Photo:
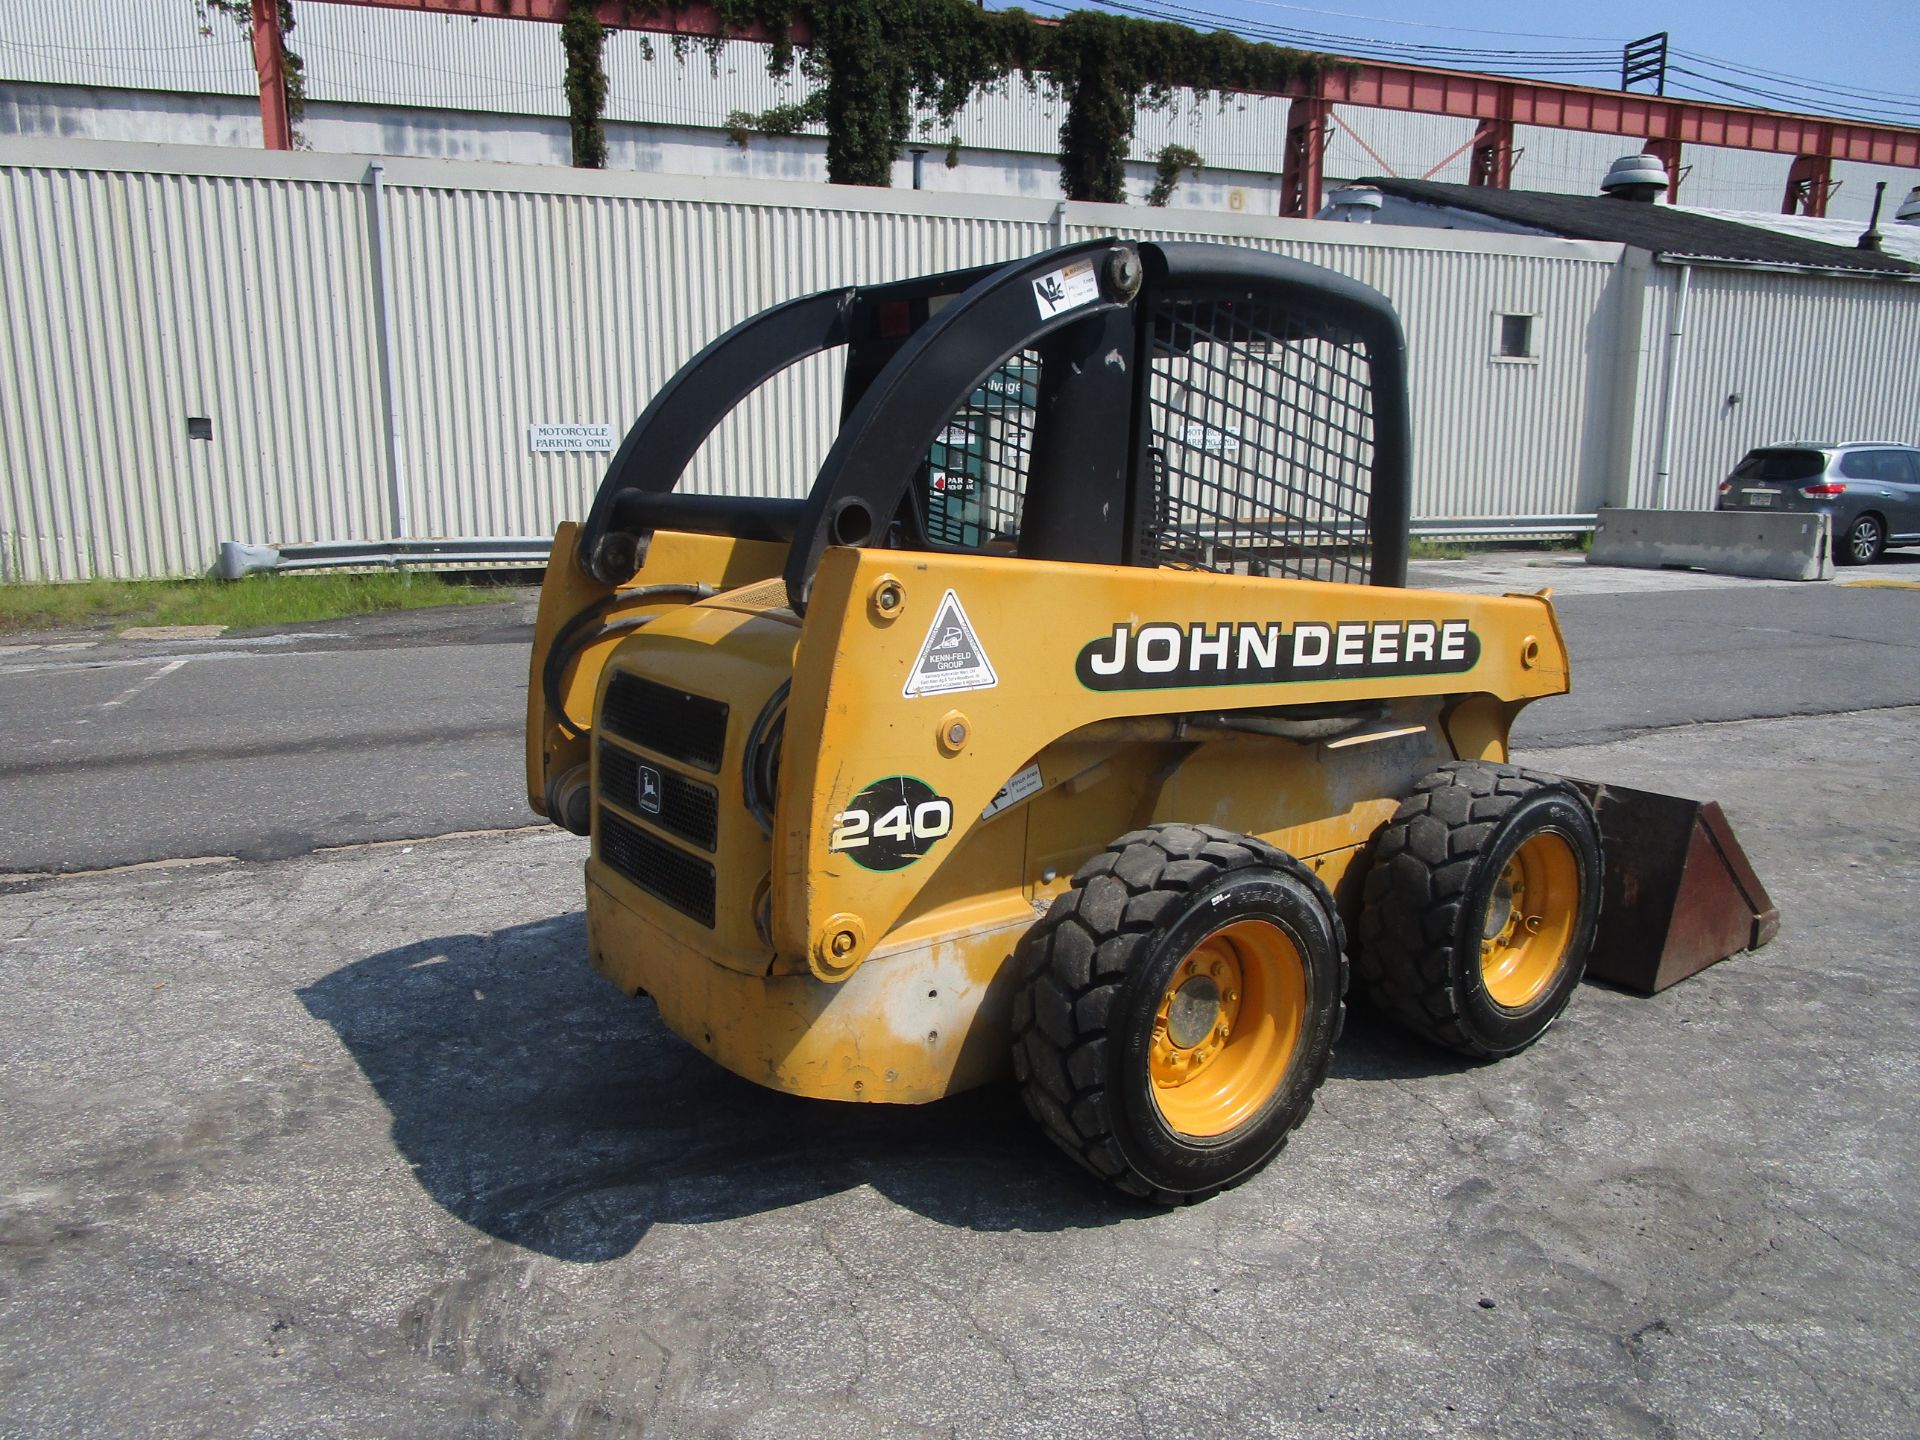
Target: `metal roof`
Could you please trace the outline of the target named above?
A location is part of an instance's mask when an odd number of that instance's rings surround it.
[[[1776,214],[1727,208],[1694,206],[1685,208],[1752,227],[1800,237],[1845,249],[1853,249],[1866,224],[1859,219]],[[1888,201],[1883,207],[1878,226],[1882,236],[1883,253],[1920,264],[1920,224],[1897,222],[1892,217],[1894,202]]]
[[[1623,244],[1674,257],[1829,270],[1851,270],[1891,276],[1920,276],[1920,266],[1887,253],[1867,251],[1664,204],[1640,203],[1607,196],[1566,195],[1389,178],[1368,178],[1362,182],[1393,196],[1429,205],[1466,211],[1549,234]]]

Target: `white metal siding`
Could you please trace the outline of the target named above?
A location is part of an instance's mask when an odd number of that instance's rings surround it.
[[[0,166],[0,429],[5,484],[0,529],[9,574],[37,578],[180,573],[204,569],[218,536],[304,535],[316,538],[377,533],[381,450],[374,398],[365,216],[355,187],[251,178]],[[213,441],[187,439],[188,416],[211,417]]]
[[[52,578],[204,570],[220,538],[265,542],[386,538],[385,457],[371,263],[372,199],[364,157],[10,141],[0,158],[0,549],[9,575]],[[386,162],[399,440],[413,537],[539,535],[586,506],[606,457],[528,454],[525,427],[536,422],[605,421],[623,432],[672,371],[731,324],[794,294],[1018,257],[1052,243],[1054,204],[1036,199],[908,193],[399,159]],[[1383,290],[1400,310],[1410,343],[1417,515],[1475,517],[1588,512],[1631,480],[1643,499],[1653,470],[1671,271],[1656,266],[1643,307],[1619,247],[1539,238],[1070,205],[1066,234],[1210,239],[1263,246],[1352,275]],[[1699,270],[1684,349],[1673,503],[1710,503],[1711,485],[1743,448],[1798,432],[1920,434],[1920,287]],[[690,489],[800,495],[834,433],[840,367],[826,356],[778,379],[716,433],[687,479]],[[1538,360],[1507,364],[1493,358],[1496,315],[1534,314]],[[212,443],[186,439],[188,415],[212,417]],[[1635,400],[1631,427],[1613,391],[1624,379]]]
[[[191,0],[64,0],[52,6],[7,0],[0,26],[0,77],[20,81],[226,95],[258,95],[258,86],[250,46],[239,28],[223,17],[214,17],[209,37],[200,35]]]
[[[1248,237],[1252,244],[1353,276],[1381,291],[1395,305],[1408,338],[1413,430],[1413,514],[1426,519],[1588,513],[1603,503],[1611,371],[1590,361],[1609,355],[1615,311],[1610,298],[1620,248],[1549,240],[1501,241],[1497,253],[1475,250],[1476,236],[1390,247],[1374,243],[1381,234],[1409,232],[1307,222],[1269,222],[1270,238]],[[1505,313],[1534,314],[1536,361],[1513,362],[1493,357],[1495,316]],[[1113,227],[1150,238],[1209,239],[1219,235],[1192,226],[1184,214],[1157,225],[1123,211],[1108,213],[1134,222]],[[1113,231],[1075,227],[1069,240]]]
[[[1920,444],[1920,284],[1694,268],[1679,349],[1668,507],[1712,508],[1718,483],[1748,449],[1793,440],[1887,439]],[[1633,504],[1651,504],[1662,422],[1666,354],[1678,269],[1659,265],[1647,290],[1644,330],[1650,347],[1638,381],[1640,423],[1634,465]]]

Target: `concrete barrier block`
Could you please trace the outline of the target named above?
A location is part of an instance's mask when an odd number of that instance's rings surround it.
[[[1824,580],[1833,577],[1829,515],[1732,511],[1679,511],[1628,509],[1600,509],[1587,564],[1646,569],[1665,568],[1695,569],[1718,574],[1789,580]]]

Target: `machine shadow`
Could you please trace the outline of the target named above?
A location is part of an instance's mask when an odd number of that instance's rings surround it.
[[[1369,1081],[1423,1079],[1475,1069],[1481,1063],[1440,1047],[1406,1031],[1357,996],[1349,994],[1347,1020],[1329,1066],[1329,1079]]]
[[[841,1105],[777,1095],[725,1072],[664,1029],[651,1003],[626,1001],[587,966],[584,916],[577,913],[482,934],[457,934],[422,941],[345,965],[298,993],[309,1013],[333,1028],[391,1113],[394,1142],[426,1192],[450,1213],[488,1234],[560,1259],[586,1263],[621,1258],[657,1223],[699,1224],[776,1210],[864,1184],[940,1223],[986,1231],[1044,1231],[1109,1224],[1155,1212],[1112,1195],[1072,1166],[1039,1135],[1010,1086],[998,1086],[919,1107]]]

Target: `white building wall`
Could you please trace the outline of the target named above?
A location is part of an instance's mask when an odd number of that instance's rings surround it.
[[[1221,220],[1197,227],[1188,216],[1089,206],[1072,209],[1076,217],[1096,211],[1098,219],[1068,228],[1069,241],[1122,232],[1148,239],[1234,239],[1345,273],[1378,289],[1395,305],[1408,339],[1414,516],[1426,519],[1587,515],[1604,502],[1609,471],[1608,426],[1614,403],[1612,355],[1620,247],[1548,238],[1463,234],[1276,219],[1227,229]],[[1511,313],[1535,316],[1535,357],[1517,361],[1495,356],[1497,317]]]
[[[295,176],[260,178],[238,167],[183,174],[111,167],[43,168],[0,157],[0,565],[7,577],[57,579],[192,572],[210,563],[209,541],[224,535],[356,536],[379,531],[381,455],[365,212],[344,186]],[[213,441],[189,440],[187,419],[211,417]]]
[[[1885,439],[1920,445],[1920,284],[1692,267],[1682,336],[1672,352],[1677,367],[1667,507],[1712,508],[1718,483],[1750,447],[1779,442]],[[1663,429],[1668,337],[1681,274],[1677,266],[1656,265],[1648,283],[1643,329],[1650,348],[1639,377],[1631,504],[1652,505]]]
[[[384,433],[371,261],[372,209],[366,157],[11,140],[0,152],[0,407],[13,418],[0,435],[0,550],[9,576],[45,578],[196,572],[211,564],[219,539],[266,542],[388,538]],[[1014,258],[1054,243],[1054,201],[387,159],[398,448],[412,537],[539,535],[586,508],[607,457],[527,453],[528,424],[597,420],[623,431],[674,369],[731,324],[793,294]],[[1418,514],[1449,517],[1584,512],[1600,503],[1611,372],[1591,363],[1609,352],[1619,247],[1549,239],[1419,232],[1100,206],[1066,206],[1065,233],[1195,237],[1265,245],[1376,283],[1402,307],[1411,341]],[[834,433],[839,370],[829,358],[796,367],[715,435],[688,478],[692,489],[801,495]],[[1505,309],[1541,315],[1538,362],[1492,360],[1492,317]],[[186,419],[211,417],[213,441],[188,440]]]

